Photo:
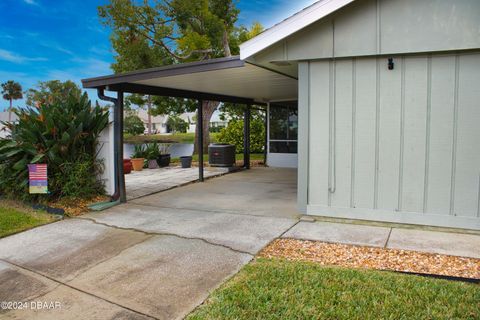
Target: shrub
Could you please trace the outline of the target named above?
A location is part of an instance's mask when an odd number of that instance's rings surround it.
[[[219,143],[225,143],[232,144],[236,146],[236,152],[239,153],[243,152],[243,138],[244,132],[243,125],[243,120],[231,120],[226,128],[223,128],[220,132],[217,139]],[[250,123],[251,124],[250,135],[250,147],[251,153],[259,153],[263,152],[264,148],[265,140],[265,129],[264,122],[260,119],[252,119]]]
[[[22,198],[38,198],[39,195],[28,195],[28,163],[46,163],[48,167],[49,189],[49,197],[54,198],[69,196],[92,196],[102,191],[102,186],[96,181],[96,176],[101,173],[101,165],[96,158],[97,139],[100,133],[108,123],[108,112],[97,104],[94,108],[85,93],[80,97],[71,94],[63,102],[57,101],[51,104],[46,104],[17,111],[19,120],[17,124],[6,124],[10,129],[12,133],[11,139],[0,139],[0,189],[2,193]]]
[[[130,114],[125,117],[124,122],[124,132],[134,136],[136,135],[143,134],[145,129],[144,125],[142,121],[137,115],[133,114]]]
[[[176,115],[170,115],[166,123],[170,131],[174,133],[180,132],[181,133],[186,133],[189,126],[188,122],[187,122],[178,116]]]

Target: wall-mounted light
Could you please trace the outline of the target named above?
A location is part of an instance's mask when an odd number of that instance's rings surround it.
[[[393,58],[388,58],[388,70],[392,70],[394,69],[394,65]]]

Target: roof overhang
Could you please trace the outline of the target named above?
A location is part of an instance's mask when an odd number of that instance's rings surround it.
[[[296,99],[298,92],[298,86],[296,78],[248,63],[236,56],[225,58],[215,59],[198,62],[173,65],[157,68],[142,70],[121,74],[86,79],[82,80],[83,88],[93,88],[134,93],[218,101],[240,103],[263,103],[269,101],[292,99]]]
[[[263,32],[257,36],[245,42],[240,45],[240,58],[244,60],[280,41],[300,30],[321,19],[345,6],[354,1],[355,0],[321,0],[293,15]]]

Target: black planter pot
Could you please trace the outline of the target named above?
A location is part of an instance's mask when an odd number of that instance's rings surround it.
[[[182,168],[190,168],[191,166],[192,160],[192,156],[184,156],[180,157],[180,159]]]
[[[169,166],[170,162],[171,159],[170,154],[162,154],[164,155],[160,155],[157,159],[157,162],[160,167],[165,167]]]

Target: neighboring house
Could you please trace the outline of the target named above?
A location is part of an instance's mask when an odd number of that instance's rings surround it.
[[[167,125],[168,115],[163,115],[161,116],[151,116],[152,126],[152,133],[161,134],[170,133],[170,130]],[[196,112],[187,112],[189,113],[184,113],[178,116],[189,124],[187,131],[187,133],[194,133],[196,129]],[[211,128],[222,128],[228,126],[228,121],[220,119],[220,114],[217,110],[212,116],[210,124]],[[148,114],[146,110],[142,109],[137,109],[136,113],[144,124],[145,128],[146,133],[148,129]]]
[[[156,133],[160,134],[164,133],[168,133],[168,129],[166,123],[168,119],[168,116],[165,116],[161,115],[159,116],[151,116],[151,122],[152,128],[151,126],[152,133]],[[145,132],[148,132],[148,113],[146,110],[142,109],[138,109],[137,108],[136,113],[140,119],[141,119],[144,124],[145,130]]]
[[[9,112],[5,111],[6,112],[0,112],[0,138],[8,137],[7,136],[11,134],[10,133],[4,125],[3,123],[9,121]],[[18,118],[16,114],[12,112],[11,115],[11,121],[15,123],[16,122],[18,121]]]
[[[241,104],[260,104],[268,107],[268,165],[298,167],[298,187],[297,194],[299,209],[306,214],[332,217],[464,228],[480,230],[480,18],[480,0],[322,0],[283,21],[240,46],[240,56],[192,63],[94,79],[83,80],[85,88],[100,88],[120,83],[119,88],[128,88],[127,92],[160,92],[166,95],[223,101]]]
[[[187,131],[187,133],[195,133],[196,127],[196,112],[187,112],[189,113],[184,113],[180,115],[180,119],[181,118],[189,124]]]
[[[220,113],[219,111],[215,111],[212,116],[211,120],[210,121],[210,128],[215,130],[220,130],[220,129],[228,126],[228,119],[224,120],[220,119]],[[190,113],[185,113],[179,116],[188,123],[189,123],[189,127],[187,131],[189,133],[194,133],[196,129],[196,112],[188,112]]]

